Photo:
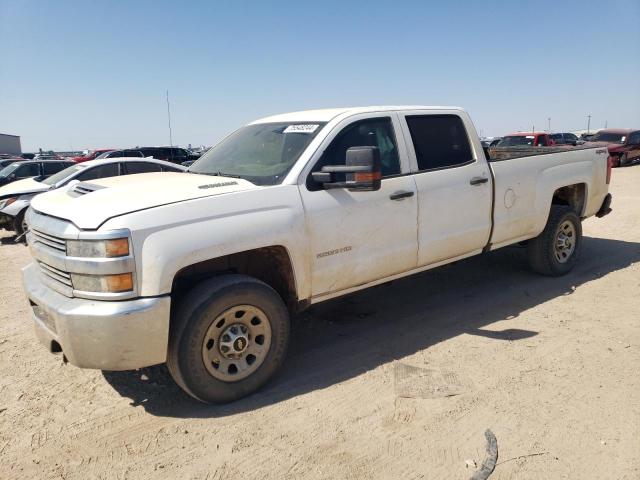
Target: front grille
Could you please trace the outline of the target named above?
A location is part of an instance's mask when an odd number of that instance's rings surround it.
[[[32,236],[32,241],[41,243],[49,247],[64,253],[66,253],[66,241],[62,238],[47,234],[38,230],[32,227],[29,231]]]
[[[73,287],[70,274],[49,265],[41,261],[38,261],[41,271],[44,275],[56,281],[65,285],[70,288],[74,288]]]

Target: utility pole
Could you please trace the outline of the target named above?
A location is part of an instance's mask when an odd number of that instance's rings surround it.
[[[551,133],[551,117],[549,117],[548,120],[548,133]]]
[[[605,129],[609,127],[606,126],[608,126],[608,122],[609,121],[605,120],[605,128],[604,126]]]
[[[587,130],[587,134],[589,134],[590,130],[590,123],[591,115],[586,116],[588,117],[588,123]]]
[[[170,146],[173,146],[172,139],[171,120],[170,111],[169,94],[167,89],[166,94],[167,109],[168,117],[169,136],[170,138]]]

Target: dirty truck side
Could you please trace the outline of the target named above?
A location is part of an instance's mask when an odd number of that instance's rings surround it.
[[[518,242],[526,242],[532,270],[551,277],[568,273],[579,259],[582,220],[610,212],[609,168],[606,148],[551,148],[548,154],[488,161],[467,112],[452,107],[370,107],[299,112],[260,119],[229,135],[194,164],[188,173],[153,173],[81,183],[79,188],[58,190],[35,197],[26,216],[28,244],[34,261],[23,270],[23,281],[39,339],[51,352],[61,352],[70,363],[83,368],[126,370],[166,362],[175,381],[189,394],[204,402],[229,402],[257,390],[275,374],[286,357],[291,314],[312,304]]]

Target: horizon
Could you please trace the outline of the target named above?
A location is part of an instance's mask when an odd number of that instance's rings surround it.
[[[480,136],[488,137],[529,130],[547,131],[550,117],[552,131],[586,130],[590,114],[590,128],[640,128],[640,57],[631,48],[640,44],[640,1],[618,0],[605,4],[571,1],[560,6],[547,0],[530,6],[503,2],[432,5],[410,2],[398,3],[391,8],[381,2],[327,2],[313,8],[298,2],[279,2],[276,7],[269,5],[190,3],[184,6],[151,1],[95,3],[0,0],[0,133],[20,136],[23,151],[64,151],[169,144],[166,91],[170,98],[173,145],[212,145],[233,130],[257,118],[283,112],[354,105],[458,105],[468,111]]]

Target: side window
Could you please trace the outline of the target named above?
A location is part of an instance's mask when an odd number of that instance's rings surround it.
[[[124,174],[133,174],[155,172],[161,172],[162,170],[161,166],[157,164],[149,162],[139,162],[128,162],[124,163],[125,170],[126,170]]]
[[[52,175],[72,165],[72,164],[61,162],[48,162],[43,164],[43,175],[48,176]]]
[[[143,157],[143,155],[140,151],[136,150],[126,150],[128,151],[124,151],[122,155],[119,156],[121,157]]]
[[[79,181],[88,181],[107,177],[118,176],[118,163],[110,163],[108,164],[102,165],[90,168],[85,171],[76,177]]]
[[[640,131],[636,131],[638,132],[633,132],[628,136],[628,140],[627,144],[630,145],[636,145],[640,144]]]
[[[575,135],[571,133],[566,133],[568,134],[565,134],[566,139],[572,142],[578,140],[578,137]]]
[[[397,145],[390,117],[381,117],[379,118],[357,121],[345,127],[333,140],[314,167],[312,171],[320,171],[324,165],[345,165],[346,152],[349,148],[357,146],[375,146],[379,148],[381,160],[383,178],[401,173]],[[307,182],[308,190],[318,190],[322,187],[315,183],[309,175]]]
[[[419,116],[407,116],[406,118],[417,158],[418,167],[420,171],[438,169],[459,166],[474,160],[465,128],[461,118],[456,115],[423,115]]]
[[[35,163],[31,163],[29,164],[22,165],[15,171],[16,178],[25,178],[32,177],[40,175],[39,164]]]

